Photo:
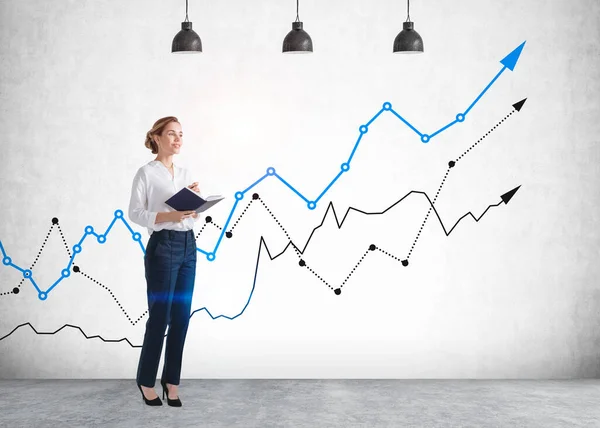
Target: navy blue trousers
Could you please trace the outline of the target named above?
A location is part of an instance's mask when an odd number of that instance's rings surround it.
[[[144,259],[149,314],[139,361],[136,379],[140,386],[154,387],[163,346],[164,337],[167,325],[169,326],[166,342],[165,356],[161,380],[173,385],[179,385],[184,345],[188,327],[195,279],[197,256],[196,242],[193,231],[179,231],[164,229],[152,233],[148,242]]]

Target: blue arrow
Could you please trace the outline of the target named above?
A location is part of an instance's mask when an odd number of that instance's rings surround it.
[[[503,67],[498,73],[479,95],[466,110],[464,113],[465,116],[479,100],[497,79],[507,68],[513,71],[520,56],[522,50],[526,42],[524,41],[523,43],[513,50],[513,51],[500,61]]]
[[[525,40],[523,43],[516,48],[501,61],[500,61],[504,66],[512,71],[513,71],[519,58],[524,46],[526,42]]]

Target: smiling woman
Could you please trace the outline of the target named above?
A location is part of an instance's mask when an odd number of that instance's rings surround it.
[[[157,372],[163,345],[163,340],[167,324],[169,324],[161,383],[163,390],[163,399],[166,393],[169,406],[182,406],[176,390],[179,385],[184,344],[188,327],[196,272],[197,250],[193,227],[199,216],[195,211],[175,211],[164,203],[184,186],[200,194],[197,181],[190,184],[192,180],[189,169],[174,165],[173,156],[179,153],[184,140],[181,125],[176,117],[168,116],[158,120],[146,135],[145,146],[158,156],[138,169],[133,181],[128,216],[134,223],[147,227],[150,236],[144,258],[145,274],[147,285],[148,317],[136,378],[137,384],[145,403],[152,406],[161,406],[162,402],[154,390]]]
[[[167,144],[165,145],[161,144],[164,153],[166,148],[168,153],[170,145],[180,147],[182,143],[183,133],[181,129],[181,126],[178,120],[175,116],[167,116],[156,121],[152,129],[146,133],[146,137],[145,146],[151,150],[153,154],[159,154],[159,145],[156,141],[163,142],[163,134],[166,134],[166,138]]]

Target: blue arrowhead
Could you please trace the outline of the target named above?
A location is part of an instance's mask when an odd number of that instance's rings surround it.
[[[520,45],[509,54],[503,59],[500,61],[504,66],[512,71],[513,71],[519,58],[523,48],[526,42],[524,42]]]

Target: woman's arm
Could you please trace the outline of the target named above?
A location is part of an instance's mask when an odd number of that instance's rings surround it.
[[[174,221],[171,217],[173,213],[174,212],[157,212],[155,223],[168,222],[172,222]]]
[[[153,229],[153,225],[157,223],[167,221],[165,217],[168,212],[152,212],[147,210],[147,200],[146,183],[144,175],[140,168],[133,179],[128,214],[130,220],[139,225]]]

